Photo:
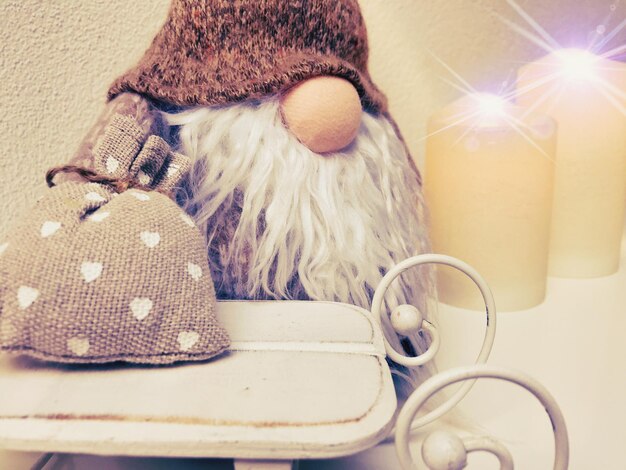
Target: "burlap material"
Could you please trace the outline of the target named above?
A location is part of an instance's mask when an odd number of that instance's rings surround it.
[[[132,91],[164,103],[179,106],[207,105],[211,106],[258,99],[279,93],[305,79],[322,75],[330,75],[344,78],[352,83],[360,95],[363,107],[371,112],[386,112],[386,99],[372,81],[367,68],[368,52],[367,32],[357,0],[329,0],[303,1],[268,0],[173,0],[169,15],[163,27],[138,65],[116,80],[109,91],[109,99],[125,91]]]
[[[191,219],[168,197],[160,192],[131,189],[120,194],[101,184],[68,182],[51,189],[0,244],[0,349],[32,355],[47,360],[73,363],[123,361],[137,363],[166,364],[178,361],[208,359],[224,351],[230,343],[227,334],[219,325],[215,315],[215,293],[210,274],[203,237]],[[155,136],[149,137],[143,146],[140,126],[129,116],[116,116],[94,149],[95,165],[111,177],[139,179],[144,186],[165,190],[175,187],[189,165],[186,157],[172,152],[163,140]]]
[[[84,138],[69,164],[92,169],[94,164],[93,150],[101,137],[109,127],[112,119],[122,115],[134,120],[134,126],[138,127],[146,138],[150,135],[158,135],[167,140],[168,136],[168,126],[164,121],[160,112],[145,98],[135,93],[122,93],[107,103],[94,125],[90,129]]]
[[[96,142],[93,149],[94,167],[96,172],[111,178],[125,179],[130,178],[138,181],[141,185],[165,191],[172,191],[181,180],[183,175],[190,170],[190,162],[188,158],[178,153],[172,151],[169,145],[160,136],[152,135],[147,136],[144,128],[140,127],[132,117],[117,114],[113,116],[106,130]]]

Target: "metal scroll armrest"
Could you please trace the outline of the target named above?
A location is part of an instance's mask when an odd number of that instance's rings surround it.
[[[448,385],[469,380],[474,381],[479,378],[489,378],[503,380],[517,384],[532,393],[544,407],[549,417],[555,437],[555,449],[554,470],[567,470],[569,458],[569,442],[565,421],[557,403],[547,389],[534,379],[520,372],[490,365],[473,365],[475,366],[457,368],[437,374],[424,382],[408,399],[398,417],[396,427],[396,451],[403,470],[416,470],[420,469],[413,463],[409,446],[412,421],[420,409],[427,400]],[[460,470],[466,466],[467,454],[474,451],[485,451],[493,453],[499,459],[501,470],[513,470],[513,460],[511,455],[503,445],[491,438],[477,437],[462,439],[450,432],[438,431],[427,436],[422,447],[422,455],[427,467],[433,470]]]
[[[387,317],[381,313],[385,293],[393,281],[406,270],[425,264],[441,264],[455,268],[467,275],[478,287],[485,303],[486,319],[486,331],[481,349],[476,360],[476,364],[485,364],[491,351],[495,337],[496,329],[496,315],[495,302],[491,291],[486,281],[476,270],[466,263],[450,256],[435,254],[425,254],[410,258],[398,264],[385,275],[375,292],[372,303],[372,313],[379,322],[389,321]],[[427,351],[416,357],[410,357],[399,353],[391,346],[388,340],[384,338],[385,346],[388,357],[398,364],[408,367],[416,367],[421,366],[433,359],[437,352],[440,342],[439,334],[434,326],[429,322],[422,320],[420,316],[417,321],[416,328],[425,330],[431,339],[431,344]],[[475,381],[465,382],[448,400],[413,423],[412,428],[416,429],[424,426],[436,420],[454,408],[467,394]]]
[[[399,324],[381,313],[385,294],[392,282],[405,270],[424,264],[442,264],[458,269],[469,277],[478,287],[485,303],[486,319],[486,331],[481,350],[474,365],[454,369],[440,373],[426,380],[408,399],[398,416],[395,429],[396,451],[403,470],[418,470],[411,457],[409,445],[411,432],[432,422],[445,414],[457,405],[467,394],[478,378],[491,378],[512,382],[528,390],[541,402],[549,416],[555,436],[554,470],[567,470],[569,458],[569,442],[565,421],[556,401],[540,383],[523,373],[486,365],[494,341],[496,329],[496,311],[493,296],[486,282],[475,269],[460,260],[444,255],[430,254],[413,257],[399,264],[387,273],[376,290],[372,304],[372,314],[381,323],[389,323],[398,332],[423,329],[431,338],[430,348],[418,357],[408,357],[396,351],[385,337],[384,342],[388,357],[395,362],[406,367],[418,367],[432,360],[440,347],[440,338],[437,329],[423,318],[417,309],[410,307],[406,309]],[[466,466],[468,453],[478,451],[490,452],[498,458],[501,470],[513,470],[513,459],[508,449],[496,440],[486,437],[473,437],[462,439],[449,431],[435,431],[427,436],[423,443],[422,454],[425,464],[432,470],[460,470]],[[447,386],[458,382],[463,382],[460,388],[443,404],[416,420],[417,413],[427,400]]]

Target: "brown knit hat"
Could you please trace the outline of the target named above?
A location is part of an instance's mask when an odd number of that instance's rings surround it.
[[[173,0],[168,19],[139,64],[114,82],[109,92],[109,99],[125,91],[133,91],[172,105],[182,106],[205,105],[212,106],[257,99],[280,92],[305,79],[321,75],[330,75],[345,78],[353,84],[359,93],[363,107],[370,112],[386,112],[386,99],[372,82],[367,69],[368,47],[366,30],[357,0],[253,0]]]

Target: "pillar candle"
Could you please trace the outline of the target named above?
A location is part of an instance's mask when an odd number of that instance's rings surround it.
[[[555,52],[520,69],[518,80],[518,102],[552,116],[558,124],[558,132],[552,231],[549,271],[553,276],[586,278],[610,275],[618,269],[626,203],[626,64],[600,58],[582,50],[567,49]]]
[[[526,115],[526,111],[491,95],[468,95],[431,117],[427,142],[424,191],[431,218],[431,234],[434,251],[456,257],[467,262],[479,271],[491,286],[499,310],[522,310],[541,303],[545,297],[550,223],[552,202],[555,142],[555,123],[546,116]],[[460,274],[447,268],[438,268],[438,288],[440,300],[451,305],[472,309],[483,309],[483,302],[476,288]]]

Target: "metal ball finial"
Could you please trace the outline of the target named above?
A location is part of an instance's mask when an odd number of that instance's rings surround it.
[[[392,312],[390,318],[392,326],[397,333],[407,336],[407,335],[418,332],[422,327],[423,319],[423,314],[414,305],[404,304],[396,307]]]
[[[430,470],[462,470],[467,464],[467,452],[463,442],[460,437],[448,431],[435,431],[428,435],[423,444],[422,449],[422,458]]]

